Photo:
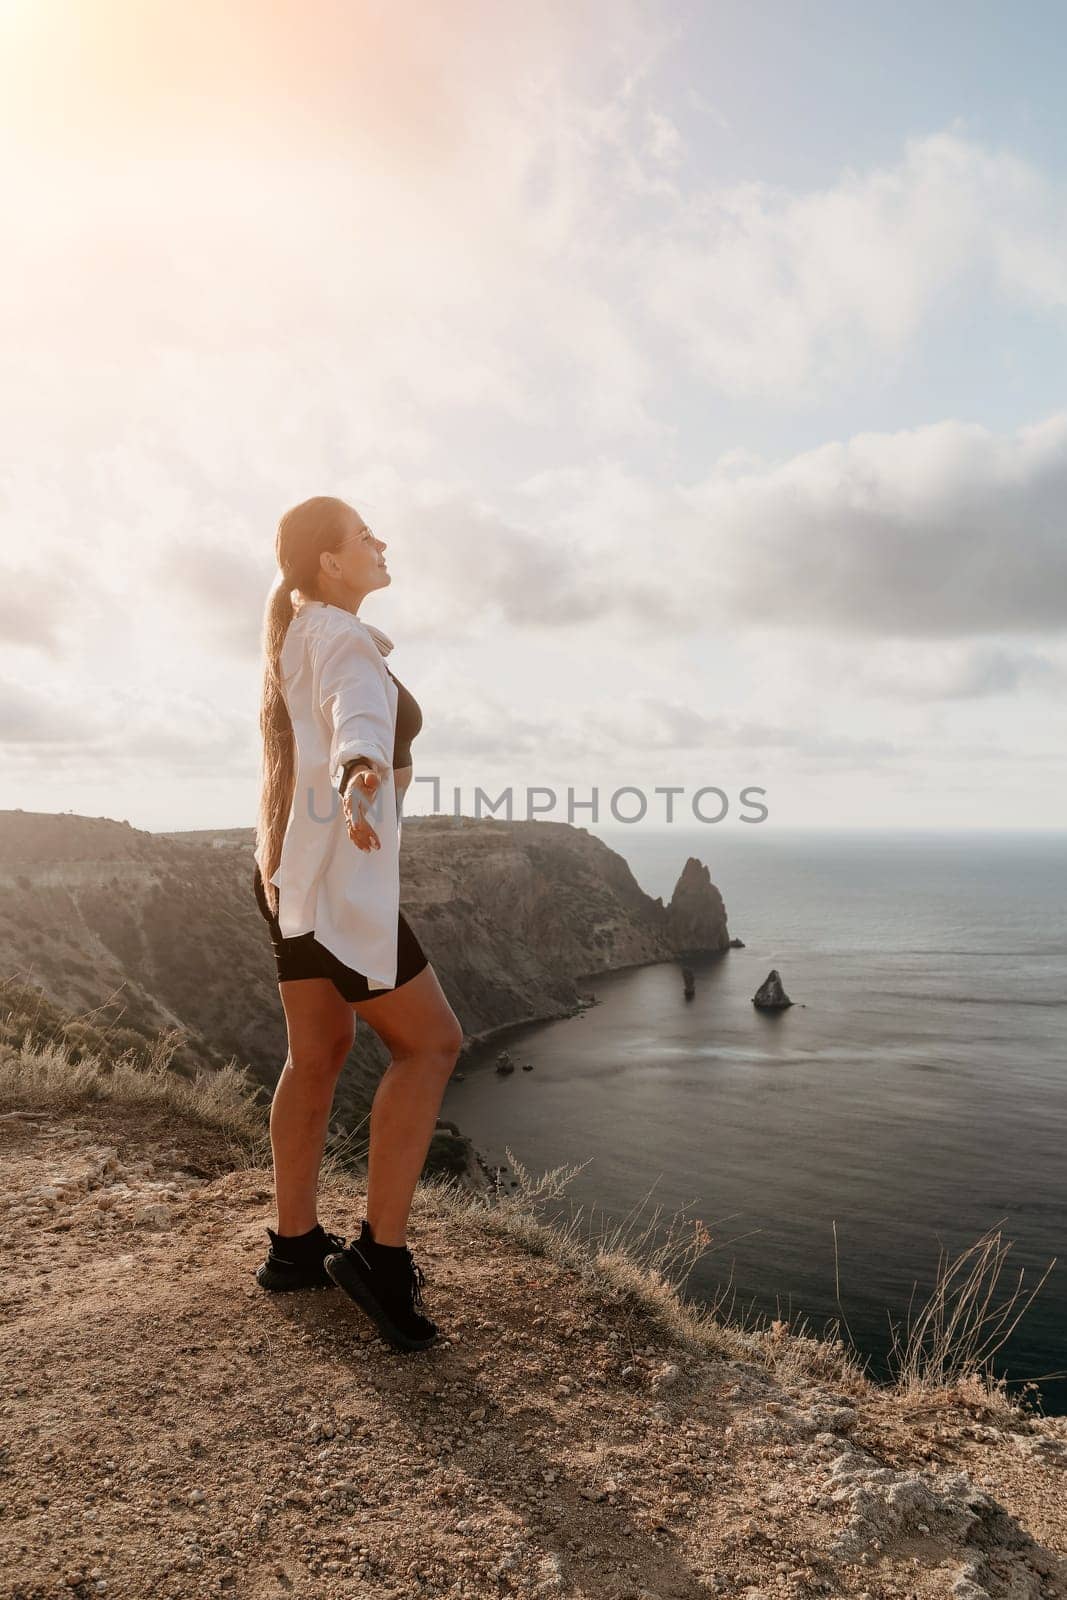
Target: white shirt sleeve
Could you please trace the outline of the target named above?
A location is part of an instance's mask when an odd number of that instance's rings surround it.
[[[331,621],[331,626],[320,629],[308,640],[313,696],[330,730],[329,772],[332,786],[339,787],[345,762],[359,756],[367,756],[383,783],[392,775],[393,722],[384,683],[377,645],[354,618],[352,623]]]

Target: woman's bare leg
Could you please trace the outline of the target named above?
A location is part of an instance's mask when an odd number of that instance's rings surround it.
[[[319,1174],[337,1079],[354,1041],[355,1023],[352,1008],[329,979],[309,978],[279,983],[288,1031],[289,1051],[272,1102],[270,1121],[279,1233],[289,1236],[305,1233],[316,1225]]]
[[[463,1030],[444,994],[431,964],[406,983],[376,998],[353,1004],[354,1012],[373,1027],[393,1057],[380,1082],[371,1107],[368,1176],[367,1218],[375,1240],[386,1247],[406,1244],[406,1227],[414,1192],[426,1158],[444,1091],[462,1046]]]

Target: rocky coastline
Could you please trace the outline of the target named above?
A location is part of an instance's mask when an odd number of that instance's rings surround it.
[[[147,1048],[163,1031],[178,1040],[171,1069],[187,1077],[234,1062],[246,1069],[267,1100],[286,1055],[286,1033],[267,932],[252,892],[252,828],[152,833],[111,818],[15,811],[0,812],[0,974],[25,990],[27,1015],[88,1050],[97,1042]],[[731,945],[725,905],[705,863],[684,861],[668,904],[643,892],[625,860],[587,829],[563,823],[438,816],[404,818],[400,902],[435,967],[464,1031],[463,1059],[529,1023],[575,1015],[589,999],[583,986],[598,975],[691,955],[724,953]],[[354,1127],[364,1120],[388,1055],[372,1030],[361,1025],[335,1100],[335,1133]]]
[[[706,865],[691,857],[683,864],[670,901],[646,895],[624,859],[587,829],[562,823],[514,822],[436,816],[405,820],[401,905],[420,937],[463,1024],[466,1050],[473,1050],[523,1024],[574,1015],[584,1006],[583,985],[599,975],[696,954],[722,954],[731,946],[725,905]],[[475,982],[471,957],[476,950],[480,955]]]

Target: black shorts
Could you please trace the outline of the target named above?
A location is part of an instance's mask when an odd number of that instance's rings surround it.
[[[363,1001],[392,992],[388,989],[371,989],[364,975],[342,963],[333,953],[316,940],[313,932],[284,938],[277,918],[269,910],[258,862],[254,866],[254,889],[259,909],[269,925],[279,983],[303,978],[327,978],[333,982],[347,1002]],[[398,961],[395,989],[409,981],[428,965],[428,959],[417,937],[401,911],[398,915]]]

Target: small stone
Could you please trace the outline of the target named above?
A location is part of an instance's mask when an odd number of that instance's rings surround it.
[[[135,1226],[144,1227],[156,1230],[170,1229],[172,1221],[169,1207],[164,1203],[154,1203],[140,1207],[134,1215],[133,1219]]]

